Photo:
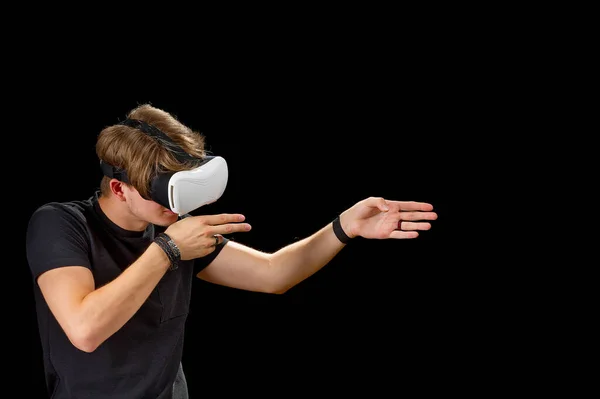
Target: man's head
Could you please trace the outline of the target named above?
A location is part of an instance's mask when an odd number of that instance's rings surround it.
[[[151,184],[154,177],[161,173],[189,170],[197,166],[206,157],[204,136],[185,126],[172,115],[147,103],[134,108],[126,117],[130,120],[141,121],[158,129],[192,157],[182,162],[169,148],[169,144],[146,133],[139,126],[119,124],[107,127],[100,132],[96,145],[96,153],[101,161],[116,168],[126,171],[126,181],[104,176],[101,183],[101,196],[107,197],[113,196],[127,203],[130,212],[147,221],[161,225],[169,224],[177,220],[177,215],[151,199]]]

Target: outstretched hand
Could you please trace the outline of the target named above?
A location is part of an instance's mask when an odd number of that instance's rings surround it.
[[[428,230],[432,227],[428,221],[437,220],[437,213],[433,212],[433,205],[428,203],[411,201],[393,201],[378,197],[370,197],[359,202],[341,214],[340,219],[342,227],[348,236],[353,237],[359,236],[372,239],[411,239],[419,236],[419,231]]]

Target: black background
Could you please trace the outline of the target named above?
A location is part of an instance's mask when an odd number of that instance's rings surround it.
[[[365,46],[360,59],[322,51],[306,59],[289,52],[269,63],[241,56],[236,62],[212,65],[210,70],[176,71],[145,73],[134,68],[110,77],[75,64],[55,70],[43,70],[30,81],[20,97],[23,139],[33,137],[25,154],[36,178],[20,181],[19,224],[21,238],[32,210],[46,202],[88,198],[98,186],[101,176],[94,150],[95,138],[102,128],[120,121],[136,105],[148,102],[171,113],[206,137],[209,150],[227,159],[231,177],[222,199],[204,208],[204,213],[237,212],[245,214],[253,230],[231,238],[264,251],[272,251],[317,231],[345,209],[368,196],[431,202],[440,218],[416,240],[356,240],[323,269],[282,296],[275,296],[234,290],[197,281],[194,288],[183,361],[192,398],[201,397],[207,389],[250,394],[342,389],[367,389],[370,394],[400,382],[416,386],[432,378],[427,389],[462,384],[469,375],[448,374],[469,357],[472,366],[481,354],[465,348],[478,333],[470,321],[478,316],[478,307],[469,296],[478,288],[470,284],[477,274],[463,256],[472,249],[458,231],[466,202],[460,181],[466,138],[476,133],[485,81],[452,45],[442,46],[398,60],[383,48]],[[22,315],[27,315],[23,335],[28,341],[31,397],[45,397],[40,348],[29,272],[23,250],[17,280],[23,299]]]

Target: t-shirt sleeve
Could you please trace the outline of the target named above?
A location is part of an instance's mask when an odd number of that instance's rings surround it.
[[[223,242],[216,246],[214,251],[207,255],[203,257],[195,259],[194,264],[194,275],[200,272],[208,266],[209,266],[212,261],[217,257],[220,252],[229,241],[225,236]]]
[[[48,204],[37,209],[32,215],[29,221],[26,234],[26,256],[32,274],[35,281],[44,272],[57,268],[67,266],[83,266],[91,269],[89,257],[89,247],[81,220],[78,220],[77,216],[66,211],[59,207]]]

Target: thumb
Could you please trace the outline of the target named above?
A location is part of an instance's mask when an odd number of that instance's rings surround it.
[[[380,211],[385,212],[387,212],[389,209],[389,205],[388,207],[387,202],[384,198],[380,197],[375,197],[370,205],[374,207],[377,207]]]

